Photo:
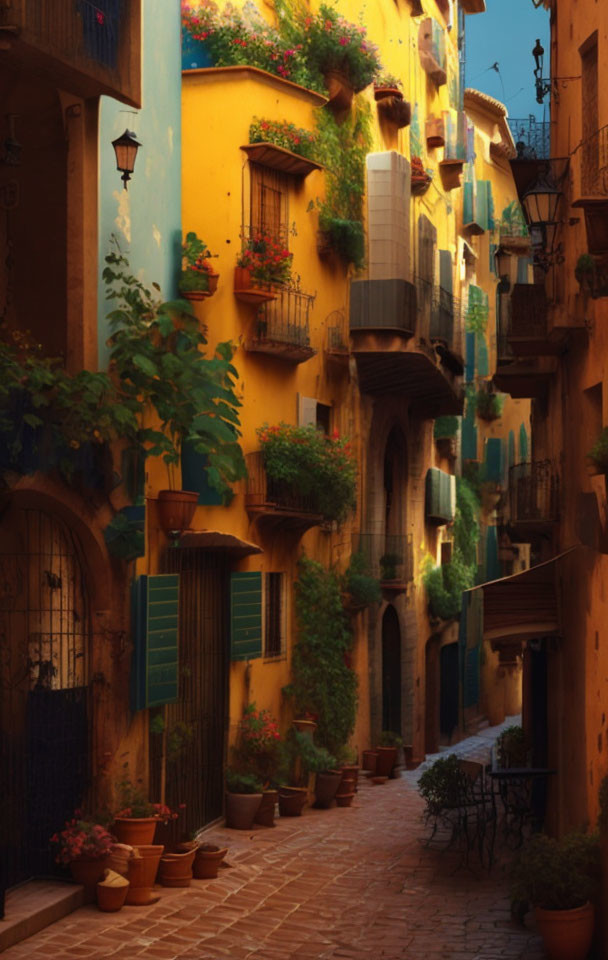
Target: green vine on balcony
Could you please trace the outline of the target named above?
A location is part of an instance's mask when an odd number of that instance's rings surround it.
[[[463,478],[457,476],[457,503],[454,524],[454,548],[451,562],[436,567],[428,556],[423,565],[423,583],[427,592],[429,607],[432,616],[445,620],[456,618],[460,615],[462,593],[474,585],[477,574],[477,546],[480,536],[480,503],[475,491],[469,482]]]

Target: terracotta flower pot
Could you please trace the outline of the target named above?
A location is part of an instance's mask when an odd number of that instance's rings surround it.
[[[278,798],[278,791],[274,790],[264,790],[262,797],[262,801],[254,820],[255,823],[263,826],[270,827],[274,827],[275,809]]]
[[[213,295],[217,290],[219,279],[219,273],[209,272],[208,275],[208,289],[209,295]]]
[[[343,774],[336,793],[336,799],[340,796],[346,795],[350,793],[355,793],[355,782],[354,778],[350,777],[345,777]]]
[[[338,807],[350,807],[352,803],[353,799],[355,795],[354,792],[348,794],[336,795],[336,802]]]
[[[163,845],[150,845],[140,844],[137,848],[137,853],[129,863],[129,869],[128,878],[130,886],[127,894],[126,903],[130,905],[143,905],[154,902],[153,889],[160,860],[164,850]]]
[[[425,125],[427,148],[435,148],[445,146],[445,125],[442,117],[438,117],[430,116]]]
[[[160,524],[165,533],[169,535],[181,532],[189,528],[198,503],[199,492],[185,491],[161,490],[158,494],[158,507]]]
[[[279,812],[281,817],[301,816],[304,807],[308,798],[308,792],[306,788],[284,787],[279,788]]]
[[[332,109],[338,111],[346,111],[350,109],[354,94],[354,90],[346,75],[338,71],[328,71],[324,76],[324,81],[328,91],[329,104]]]
[[[193,876],[197,879],[212,879],[217,877],[220,864],[227,852],[227,848],[221,848],[211,844],[203,844],[197,849],[193,866]]]
[[[201,301],[208,298],[211,294],[208,289],[202,290],[180,290],[180,297],[187,300],[192,301]]]
[[[403,95],[398,87],[388,86],[380,86],[378,87],[374,86],[374,95],[376,102],[388,97],[393,97],[399,99],[403,99]]]
[[[190,886],[192,878],[192,870],[193,864],[196,854],[196,848],[182,853],[174,853],[161,857],[159,865],[158,878],[161,885],[169,887],[183,887]]]
[[[375,775],[389,777],[397,759],[397,747],[381,747],[376,747],[377,757],[376,768]]]
[[[345,780],[352,779],[353,781],[353,788],[356,793],[357,789],[358,782],[359,772],[361,768],[355,764],[350,764],[342,767],[342,771],[343,783]]]
[[[245,302],[258,304],[276,299],[276,295],[270,284],[266,283],[260,283],[252,278],[250,267],[235,267],[234,282],[234,293],[237,299]]]
[[[535,912],[536,925],[542,937],[548,956],[553,960],[585,960],[590,949],[593,936],[594,924],[594,905],[588,902],[584,906],[569,910],[548,910],[536,907]]]
[[[305,733],[311,740],[317,725],[315,721],[303,718],[297,718],[292,721],[293,726],[298,732]]]
[[[119,843],[134,847],[143,844],[153,844],[156,828],[158,821],[158,817],[150,817],[148,818],[116,818],[112,827],[112,832]]]
[[[337,791],[342,779],[342,775],[341,771],[329,771],[325,772],[317,773],[315,787],[315,805],[324,808],[329,808],[335,798]]]
[[[376,769],[377,759],[377,755],[376,751],[367,750],[362,752],[362,766],[363,770],[374,773]]]
[[[261,804],[263,795],[262,793],[249,794],[239,794],[227,792],[226,797],[225,815],[226,819],[226,827],[234,829],[247,830],[252,829],[256,815]]]
[[[388,776],[374,775],[370,777],[372,784],[377,785],[381,785],[385,784],[388,780]]]
[[[103,879],[107,866],[108,856],[95,859],[79,859],[70,861],[69,866],[74,881],[84,887],[85,899],[86,902],[94,902],[95,898],[97,883]]]
[[[104,879],[97,884],[97,902],[99,909],[103,912],[116,912],[120,910],[125,903],[129,888],[129,881],[123,876],[110,869],[104,870]]]

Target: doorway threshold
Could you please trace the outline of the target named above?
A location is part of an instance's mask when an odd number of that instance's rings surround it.
[[[0,953],[17,943],[29,937],[83,905],[84,901],[84,888],[80,885],[69,884],[52,880],[33,880],[12,889],[6,893],[4,920],[0,920]]]

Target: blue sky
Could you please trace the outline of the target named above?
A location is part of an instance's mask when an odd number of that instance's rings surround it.
[[[486,0],[487,13],[466,16],[466,86],[476,88],[505,103],[511,117],[520,118],[533,114],[538,120],[548,119],[548,96],[545,100],[545,108],[537,104],[535,99],[532,52],[537,36],[545,49],[545,75],[548,75],[549,51],[549,13],[544,9],[535,10],[531,0]],[[500,73],[488,68],[498,61]]]

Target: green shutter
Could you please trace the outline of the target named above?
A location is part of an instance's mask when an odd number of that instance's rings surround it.
[[[488,191],[489,181],[478,181],[475,206],[475,221],[483,230],[487,230],[489,226]]]
[[[503,477],[503,442],[501,438],[491,438],[486,441],[485,460],[485,476],[486,480],[498,483],[502,483]]]
[[[179,574],[169,575],[141,576],[134,582],[132,595],[133,639],[134,644],[131,681],[132,709],[137,710],[178,701],[178,668]]]
[[[508,436],[508,466],[509,468],[515,465],[515,438],[514,431],[510,429]]]
[[[520,426],[519,439],[519,462],[526,462],[528,459],[529,447],[528,438],[528,434],[525,426],[522,422]]]
[[[474,183],[471,179],[464,182],[463,207],[463,223],[465,227],[473,222],[474,214]]]
[[[261,572],[231,573],[230,602],[231,644],[231,659],[234,661],[258,658],[262,656],[262,576]]]
[[[426,514],[428,519],[441,524],[451,522],[455,517],[455,477],[437,468],[431,468],[427,471],[426,482]]]
[[[483,335],[479,335],[476,342],[477,348],[476,369],[479,376],[485,377],[489,375],[489,360],[488,347],[485,339]]]

